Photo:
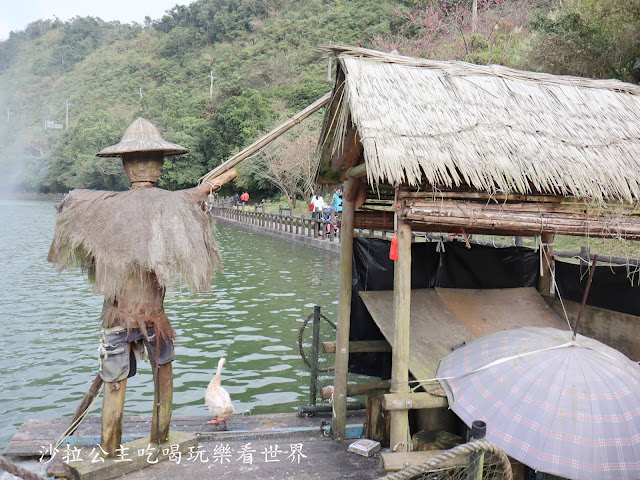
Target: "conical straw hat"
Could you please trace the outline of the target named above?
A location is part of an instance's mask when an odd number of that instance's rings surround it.
[[[162,151],[165,156],[176,155],[186,153],[190,151],[180,145],[165,141],[161,136],[156,126],[149,121],[139,116],[127,129],[122,139],[119,143],[106,148],[95,155],[102,157],[120,157],[124,154],[138,152],[155,152]]]

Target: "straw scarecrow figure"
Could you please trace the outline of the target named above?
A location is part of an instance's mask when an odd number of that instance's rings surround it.
[[[175,333],[164,311],[163,303],[166,290],[172,288],[178,273],[192,291],[209,291],[211,278],[221,266],[218,248],[211,232],[209,218],[201,207],[206,196],[237,175],[234,170],[224,178],[190,189],[171,192],[153,187],[160,175],[165,156],[189,152],[184,147],[165,141],[151,122],[139,117],[127,129],[120,143],[104,149],[96,155],[103,157],[121,157],[125,171],[131,183],[131,190],[123,192],[76,190],[70,192],[62,203],[48,259],[62,268],[83,265],[95,276],[95,291],[104,295],[99,363],[99,373],[105,383],[102,416],[102,449],[113,457],[121,441],[124,400],[127,378],[136,373],[136,358],[140,359],[146,344],[154,374],[155,396],[150,442],[159,443],[167,440],[171,415],[173,387],[172,362],[174,358],[173,342]]]

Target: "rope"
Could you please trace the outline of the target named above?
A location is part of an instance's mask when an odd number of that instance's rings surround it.
[[[307,366],[307,367],[311,368],[311,364],[304,351],[303,346],[303,337],[306,326],[313,317],[315,315],[312,313],[306,317],[303,323],[300,328],[299,332],[298,341],[299,350],[301,357],[303,361]],[[320,314],[320,318],[326,321],[335,329],[337,328],[335,323],[323,314]],[[335,366],[330,366],[332,367],[318,368],[316,372],[328,372],[334,370]]]
[[[42,476],[36,473],[30,471],[8,460],[3,457],[0,457],[0,468],[11,474],[16,476],[25,480],[50,480],[50,478]]]
[[[430,460],[414,466],[409,467],[397,472],[392,473],[378,479],[379,480],[407,480],[421,474],[425,473],[442,463],[458,456],[480,451],[488,452],[494,454],[498,457],[504,473],[504,480],[513,480],[511,465],[507,456],[504,451],[494,444],[486,440],[477,440],[457,446],[449,450],[443,452]]]

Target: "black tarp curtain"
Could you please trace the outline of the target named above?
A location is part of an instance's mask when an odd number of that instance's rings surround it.
[[[442,287],[470,289],[536,287],[540,271],[540,252],[529,248],[519,247],[496,248],[492,246],[473,245],[469,250],[463,242],[441,242],[411,243],[411,289]],[[350,341],[385,339],[359,296],[359,291],[392,290],[394,263],[389,257],[390,241],[377,239],[354,238],[353,255],[353,288],[351,310]],[[604,267],[597,267],[587,303],[591,305],[640,316],[640,299],[639,274],[632,275],[634,267]],[[561,298],[581,302],[588,274],[581,266],[556,260],[556,280]],[[350,354],[349,372],[391,378],[391,355],[375,353]]]

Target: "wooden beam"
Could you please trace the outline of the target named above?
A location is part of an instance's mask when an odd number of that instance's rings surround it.
[[[384,395],[382,403],[382,407],[386,410],[393,411],[397,410],[420,409],[424,409],[448,407],[448,401],[446,397],[443,397],[432,395],[426,392],[417,392],[419,393],[387,394]]]
[[[394,270],[394,294],[393,298],[394,318],[394,345],[392,355],[392,378],[391,393],[401,394],[409,393],[408,375],[409,363],[409,343],[411,284],[411,227],[399,217],[397,230],[398,244],[398,259],[395,263]],[[411,447],[408,416],[408,410],[396,410],[391,412],[391,429],[390,446],[393,451],[409,451]]]
[[[66,476],[72,480],[102,480],[124,476],[129,473],[146,467],[154,463],[166,460],[171,456],[177,455],[179,451],[183,458],[198,445],[198,438],[190,433],[171,431],[166,443],[162,444],[160,448],[147,437],[117,446],[120,448],[118,457],[105,459],[104,462],[96,462],[94,458],[85,458],[84,460],[65,463]],[[159,456],[155,457],[156,451]]]
[[[414,466],[429,461],[446,450],[431,450],[429,451],[406,452],[386,453],[380,453],[381,468],[386,471],[399,471],[411,466]],[[450,467],[466,467],[469,463],[469,455],[462,455],[438,465],[443,468]]]
[[[388,379],[383,381],[377,382],[355,383],[347,385],[347,396],[355,396],[364,394],[371,391],[378,390],[389,390],[391,383]],[[321,396],[323,399],[327,399],[331,398],[332,392],[332,387],[323,387],[321,390]]]
[[[373,340],[369,341],[349,341],[349,349],[350,353],[376,353],[391,352],[391,348],[389,344],[386,340]],[[323,353],[335,353],[336,349],[336,342],[322,342]]]
[[[75,412],[70,423],[70,427],[83,415],[86,409],[90,406],[94,399],[98,394],[103,384],[104,383],[100,374],[97,374],[88,391],[83,398],[81,402]],[[78,427],[79,423],[75,427],[71,427],[69,431],[69,435],[73,434]]]
[[[347,178],[362,178],[366,176],[367,172],[366,163],[361,163],[363,164],[358,165],[347,170],[346,174]]]
[[[331,100],[331,92],[329,92],[309,106],[274,129],[240,152],[230,158],[225,162],[200,178],[198,184],[202,184],[218,176],[234,167],[242,161],[252,155],[290,129],[298,124],[303,120],[323,107]]]
[[[591,209],[587,206],[575,204],[550,204],[512,203],[496,204],[481,202],[461,202],[449,200],[442,201],[414,200],[407,199],[405,208],[401,211],[400,216],[411,224],[435,231],[457,232],[463,227],[467,233],[489,233],[506,232],[510,235],[534,235],[544,233],[568,235],[588,235],[592,237],[620,237],[632,239],[640,239],[640,215],[625,207],[606,210]],[[375,219],[370,220],[373,224]]]
[[[530,195],[514,194],[501,194],[503,193],[490,194],[485,192],[469,191],[454,191],[438,190],[434,192],[428,189],[420,192],[399,192],[398,199],[423,199],[435,201],[439,201],[447,199],[454,199],[466,201],[495,201],[503,203],[507,201],[512,202],[552,203],[559,203],[568,202],[579,203],[579,200],[557,195],[544,195],[534,194]]]
[[[352,287],[353,237],[353,221],[355,193],[357,179],[348,179],[345,184],[345,193],[343,201],[343,207],[341,227],[338,311],[336,338],[335,373],[334,382],[334,399],[332,419],[332,433],[335,439],[345,439],[345,433],[347,402],[347,383],[349,352],[350,313],[351,309]]]
[[[232,168],[217,176],[209,178],[206,182],[199,185],[196,188],[202,196],[217,192],[221,187],[237,178],[238,174],[236,168]]]

